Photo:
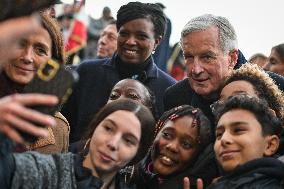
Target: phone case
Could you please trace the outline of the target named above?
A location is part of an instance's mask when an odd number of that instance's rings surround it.
[[[45,114],[54,115],[57,110],[58,112],[61,106],[68,98],[72,92],[72,87],[74,83],[79,79],[77,73],[69,69],[67,69],[65,65],[59,63],[51,59],[45,63],[45,64],[41,65],[32,81],[24,88],[24,93],[34,93],[49,94],[54,95],[58,97],[59,101],[58,105],[54,106],[42,106],[44,105],[36,106],[32,106],[31,108]],[[25,134],[24,137],[27,141],[32,142],[28,140],[36,140],[30,136]],[[41,126],[41,125],[35,123],[36,125]]]

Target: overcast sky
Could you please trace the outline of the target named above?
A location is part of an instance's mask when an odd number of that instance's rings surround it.
[[[172,27],[171,44],[172,44],[178,41],[180,37],[180,32],[183,27],[191,18],[207,13],[223,16],[228,18],[235,28],[238,36],[239,46],[248,59],[253,53],[260,52],[269,55],[271,47],[280,43],[284,43],[284,22],[283,20],[284,0],[234,0],[236,1],[228,0],[169,0],[151,1],[141,0],[141,2],[152,2],[150,3],[161,2],[166,6],[165,12],[172,22]],[[95,18],[101,15],[102,8],[107,5],[111,8],[114,16],[121,5],[131,1],[121,0],[86,0],[86,11],[93,14]]]

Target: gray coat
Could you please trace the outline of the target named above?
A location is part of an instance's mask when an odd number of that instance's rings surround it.
[[[77,187],[76,182],[73,165],[74,163],[74,155],[70,153],[64,154],[45,155],[34,152],[25,152],[27,153],[15,154],[13,155],[15,160],[16,168],[13,178],[12,183],[12,189],[57,189],[76,189]]]

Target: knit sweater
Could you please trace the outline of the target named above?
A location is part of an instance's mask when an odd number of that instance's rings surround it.
[[[13,155],[15,160],[15,170],[13,178],[12,183],[11,189],[53,189],[57,188],[64,189],[76,189],[76,180],[74,172],[73,165],[74,155],[70,153],[64,154],[45,155],[34,152],[26,152],[28,153],[15,154]]]

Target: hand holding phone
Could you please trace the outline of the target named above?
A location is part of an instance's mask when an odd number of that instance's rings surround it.
[[[37,105],[39,106],[31,106],[32,109],[48,115],[54,115],[56,111],[59,111],[61,106],[68,98],[72,92],[72,87],[74,83],[78,80],[78,75],[76,72],[66,68],[64,64],[59,64],[56,60],[51,59],[45,63],[46,64],[41,65],[33,79],[24,89],[24,93],[38,93],[52,95],[57,96],[60,102],[55,106]],[[22,133],[26,141],[33,142],[35,138],[25,134],[26,133]],[[34,123],[40,127],[46,127],[37,123],[36,123]]]
[[[40,113],[36,113],[27,106],[29,106],[41,104],[46,106],[55,105],[58,103],[58,99],[54,96],[38,94],[15,94],[4,97],[0,99],[0,132],[2,133],[15,142],[20,143],[24,143],[23,139],[18,131],[20,130],[24,131],[38,137],[43,137],[48,135],[48,131],[45,129],[37,127],[31,123],[35,122],[39,122],[46,125],[54,126],[56,122],[52,116],[47,115]]]

